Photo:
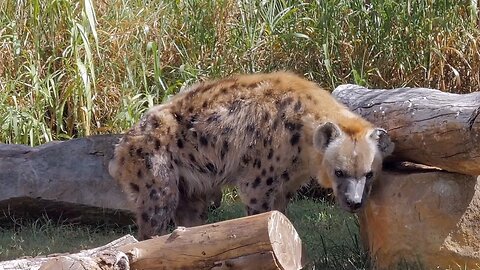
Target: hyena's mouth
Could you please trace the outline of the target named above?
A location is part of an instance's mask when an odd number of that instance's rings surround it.
[[[339,204],[342,209],[348,212],[353,213],[357,213],[364,207],[363,199],[362,202],[353,202],[345,198],[343,198],[337,202],[339,203]]]

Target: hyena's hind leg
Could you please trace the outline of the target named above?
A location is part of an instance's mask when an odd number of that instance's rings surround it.
[[[167,233],[167,229],[169,222],[173,219],[179,200],[179,193],[177,185],[178,179],[177,173],[172,164],[172,160],[164,153],[159,153],[153,154],[136,151],[137,155],[123,156],[117,153],[121,151],[121,147],[116,153],[114,159],[110,162],[109,167],[110,174],[119,182],[132,203],[136,216],[136,221],[138,229],[138,236],[139,240],[147,239],[155,235],[162,235]]]
[[[175,216],[175,220],[176,226],[182,226],[189,227],[202,225],[206,223],[208,217],[208,213],[209,209],[215,209],[219,207],[221,203],[222,196],[222,192],[221,188],[211,190],[205,193],[197,193],[189,195],[185,188],[182,188],[182,180],[179,184],[180,196],[180,200],[176,212]]]

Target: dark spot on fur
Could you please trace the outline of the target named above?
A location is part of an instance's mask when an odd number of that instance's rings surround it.
[[[197,138],[198,135],[196,131],[192,131],[192,136],[195,138]]]
[[[312,100],[312,96],[308,94],[307,93],[306,97],[308,100]]]
[[[186,128],[189,129],[191,129],[194,125],[197,120],[198,116],[198,114],[195,114],[191,116],[189,120],[186,124]]]
[[[178,148],[183,148],[184,146],[184,144],[182,140],[181,139],[177,139],[177,144]]]
[[[203,108],[206,108],[208,104],[207,101],[204,101],[202,105]]]
[[[189,157],[190,161],[194,163],[196,163],[196,160],[193,154],[191,153],[190,152]]]
[[[183,121],[183,117],[182,115],[178,113],[174,113],[174,115],[173,113],[174,117],[178,123],[181,123]]]
[[[271,147],[267,156],[268,159],[270,160],[273,156],[274,152],[272,148]]]
[[[146,189],[148,189],[152,188],[153,184],[154,183],[149,184],[151,183],[146,183],[145,185]]]
[[[255,127],[254,124],[248,124],[246,127],[246,131],[249,133],[253,133],[255,131]]]
[[[181,162],[177,159],[173,159],[174,163],[178,166],[180,163]]]
[[[255,198],[253,198],[250,200],[250,204],[256,204],[257,203],[257,199]]]
[[[275,103],[278,111],[284,111],[287,106],[292,103],[293,99],[292,97],[287,97],[279,101],[276,101]]]
[[[247,86],[249,88],[253,88],[257,87],[260,83],[261,82],[254,82],[256,83],[252,83]]]
[[[264,122],[266,122],[270,120],[270,114],[267,110],[264,114],[263,118]]]
[[[124,165],[125,161],[125,157],[123,155],[120,159],[120,164],[123,165]]]
[[[145,157],[144,162],[145,162],[145,166],[148,170],[151,169],[152,169],[152,162],[150,156],[146,156],[148,157]]]
[[[199,140],[200,140],[201,145],[206,146],[208,145],[208,140],[207,136],[203,135],[201,135]]]
[[[298,123],[286,121],[284,124],[285,128],[289,130],[290,131],[300,130],[303,126],[303,124],[302,123]]]
[[[149,221],[149,217],[148,213],[144,212],[141,214],[141,217],[144,222],[148,222]]]
[[[300,139],[300,134],[297,132],[293,134],[290,140],[291,145],[294,145],[298,144],[298,143]]]
[[[255,188],[259,186],[261,182],[261,178],[259,177],[255,178],[255,179],[252,185],[252,188]]]
[[[131,189],[135,192],[139,192],[139,190],[140,190],[138,185],[134,183],[130,183],[130,185]]]
[[[272,186],[273,180],[273,179],[274,178],[270,177],[266,180],[266,184],[270,186],[271,184]]]
[[[231,127],[225,127],[222,131],[222,135],[226,135],[231,133],[232,129]]]
[[[159,199],[159,197],[156,189],[151,189],[151,190],[149,195],[150,199],[155,200],[155,201]]]
[[[270,166],[269,171],[272,172],[274,171],[274,167],[272,166]]]
[[[194,108],[191,106],[188,108],[188,112],[190,113],[193,113]]]
[[[137,156],[143,158],[143,149],[141,148],[137,148],[135,152]]]
[[[206,165],[207,171],[208,169],[211,173],[216,174],[217,172],[217,170],[213,163],[207,163]]]
[[[219,120],[220,116],[216,113],[212,113],[207,119],[207,122],[211,123],[212,122],[217,122]]]
[[[158,221],[155,219],[151,219],[150,224],[152,227],[156,227],[158,225]]]
[[[283,181],[286,181],[290,180],[289,173],[286,171],[285,171],[281,174],[281,178],[285,180]]]
[[[181,175],[180,177],[179,175],[179,183],[184,184],[185,182],[185,177]]]
[[[270,137],[268,138],[264,138],[263,143],[264,147],[268,147],[267,146],[272,144],[272,138]]]
[[[247,211],[248,215],[255,215],[260,213],[260,211],[256,210],[253,209],[247,206]]]
[[[262,204],[262,208],[265,210],[269,210],[269,207],[267,202],[265,202]]]
[[[276,130],[278,128],[279,120],[280,119],[276,118],[273,123],[273,130]]]
[[[226,94],[227,92],[227,88],[226,87],[222,87],[220,90],[221,95],[222,94]]]
[[[297,112],[301,109],[302,105],[301,101],[299,100],[295,103],[294,107],[294,111]]]
[[[161,143],[159,139],[155,139],[154,142],[154,146],[155,150],[159,151],[158,150],[160,149]]]
[[[298,156],[294,156],[292,160],[292,164],[294,164],[298,163]]]
[[[280,161],[280,156],[278,154],[276,157],[276,161]]]
[[[158,120],[154,117],[152,117],[151,122],[150,120],[152,128],[155,129],[159,127],[160,125]]]
[[[261,173],[263,177],[264,176],[266,175],[266,171],[264,168]]]
[[[161,208],[159,206],[155,206],[154,209],[154,213],[157,214],[160,212]]]
[[[225,140],[222,145],[222,148],[220,154],[221,156],[221,160],[224,160],[226,154],[229,150],[229,145],[227,141]]]
[[[140,168],[137,172],[137,176],[138,178],[142,178],[143,177],[143,173],[141,169]]]
[[[269,198],[273,192],[273,190],[275,189],[271,188],[266,192],[266,197]]]
[[[230,103],[230,105],[228,107],[229,114],[235,113],[236,112],[240,109],[241,103],[241,101],[237,100]]]
[[[254,160],[253,166],[259,168],[260,170],[261,166],[261,160],[257,158]]]
[[[293,198],[293,193],[292,192],[288,192],[286,195],[286,199],[289,200]]]
[[[242,158],[242,162],[244,165],[248,165],[250,161],[251,160],[249,156],[245,155],[243,155]]]

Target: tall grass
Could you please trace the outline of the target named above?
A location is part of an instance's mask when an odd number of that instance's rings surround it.
[[[477,90],[480,83],[478,12],[477,1],[430,0],[332,0],[302,1],[284,0],[262,1],[245,0],[239,1],[172,0],[156,1],[124,0],[34,0],[28,1],[0,1],[0,142],[36,145],[56,139],[63,139],[101,133],[120,132],[132,125],[148,107],[161,102],[185,85],[207,77],[217,77],[242,72],[254,72],[289,69],[315,80],[329,90],[342,83],[355,83],[373,87],[424,86],[455,92],[468,92]]]

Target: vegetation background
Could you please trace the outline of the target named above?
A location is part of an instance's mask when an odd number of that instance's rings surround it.
[[[370,87],[387,88],[406,86],[430,87],[453,92],[468,92],[478,90],[480,82],[480,57],[477,1],[441,0],[317,0],[305,1],[283,0],[220,0],[216,1],[198,0],[28,0],[0,1],[0,142],[36,145],[51,141],[104,133],[122,132],[132,125],[149,106],[161,102],[184,86],[205,78],[225,76],[235,73],[268,71],[286,69],[302,74],[330,90],[343,83],[356,83]]]
[[[181,88],[198,80],[246,72],[263,72],[286,69],[302,74],[330,90],[343,83],[354,83],[376,88],[389,88],[406,86],[435,88],[445,91],[464,93],[478,90],[480,83],[480,46],[478,0],[316,0],[305,1],[283,0],[162,0],[13,0],[0,2],[0,142],[32,145],[90,135],[122,132],[135,123],[147,108],[163,101]],[[300,200],[291,205],[292,219],[306,242],[318,269],[364,269],[368,264],[359,244],[355,218],[342,213],[329,204]],[[13,229],[0,228],[0,259],[85,248],[113,238],[130,229],[113,230],[73,227],[47,220],[24,224],[16,223]],[[212,221],[238,216],[240,209],[231,199],[211,216]]]

